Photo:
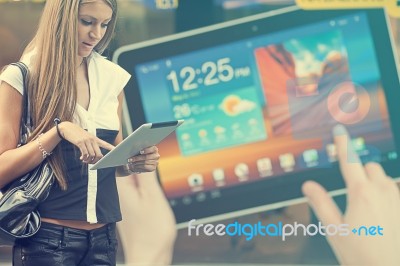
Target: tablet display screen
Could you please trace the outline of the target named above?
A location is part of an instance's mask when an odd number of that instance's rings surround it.
[[[141,101],[144,119],[149,122],[168,120],[185,119],[185,123],[172,135],[159,145],[161,156],[158,172],[162,186],[172,206],[181,211],[178,215],[178,221],[216,214],[221,210],[234,211],[236,206],[240,208],[253,207],[263,203],[261,191],[279,193],[282,200],[299,196],[300,184],[308,177],[339,180],[338,175],[326,176],[334,167],[337,171],[337,157],[331,134],[332,127],[339,123],[346,125],[352,137],[351,143],[363,160],[384,162],[398,159],[385,90],[385,84],[375,36],[371,30],[368,14],[362,11],[340,14],[316,21],[268,32],[261,28],[269,24],[255,25],[251,28],[256,33],[251,36],[232,38],[218,43],[167,55],[156,59],[141,62],[134,66],[135,82]],[[202,213],[192,210],[210,204],[215,204],[214,210]],[[332,188],[343,186],[340,181],[334,181]],[[202,34],[200,41],[207,37]],[[398,79],[394,86],[398,89]],[[251,204],[241,203],[248,200]]]

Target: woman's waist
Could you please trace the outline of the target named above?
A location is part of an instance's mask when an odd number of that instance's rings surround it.
[[[68,220],[49,218],[43,217],[41,218],[42,222],[44,222],[59,225],[73,228],[85,230],[91,230],[100,228],[106,225],[102,223],[98,223],[92,224],[86,221],[72,220]]]

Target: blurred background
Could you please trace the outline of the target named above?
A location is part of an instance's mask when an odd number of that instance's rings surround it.
[[[213,24],[285,7],[295,3],[291,0],[119,0],[119,18],[114,40],[104,55],[111,59],[115,50],[119,47]],[[253,241],[245,241],[242,237],[232,238],[227,236],[221,237],[189,237],[185,229],[181,229],[178,233],[175,249],[173,263],[178,264],[203,263],[250,264],[266,263],[273,264],[308,264],[331,265],[337,263],[324,238],[318,237],[298,237],[289,239],[285,242],[271,238],[258,238]],[[34,35],[45,0],[0,0],[0,68],[12,62],[18,61],[24,48]],[[299,204],[285,208],[246,216],[238,218],[241,223],[261,222],[272,223],[279,221],[290,223],[294,221],[305,223],[315,222],[315,217],[310,211],[306,204]],[[389,18],[397,51],[400,46],[400,19]],[[10,258],[10,248],[0,247],[0,265],[8,265]],[[118,262],[123,262],[123,252],[120,251]],[[342,197],[338,201],[344,202],[346,198]]]

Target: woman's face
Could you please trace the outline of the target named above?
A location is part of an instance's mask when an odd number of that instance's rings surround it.
[[[107,3],[102,0],[96,0],[92,1],[82,1],[82,4],[80,5],[78,19],[78,55],[81,57],[85,57],[89,56],[93,49],[98,43],[102,39],[106,32],[108,24],[112,17],[112,9]]]

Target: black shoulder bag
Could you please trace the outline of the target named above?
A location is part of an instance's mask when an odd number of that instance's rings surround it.
[[[46,159],[42,163],[26,174],[14,180],[4,187],[1,191],[3,195],[0,199],[0,245],[13,245],[15,240],[29,237],[33,235],[39,230],[41,223],[40,216],[36,208],[40,202],[46,199],[49,193],[50,189],[54,182],[54,177],[53,172]],[[26,87],[26,77],[28,73],[28,69],[25,64],[19,62],[13,64],[21,69],[23,77],[24,88],[23,101],[23,110],[20,129],[20,142],[18,146],[25,145],[32,130],[29,99]]]

